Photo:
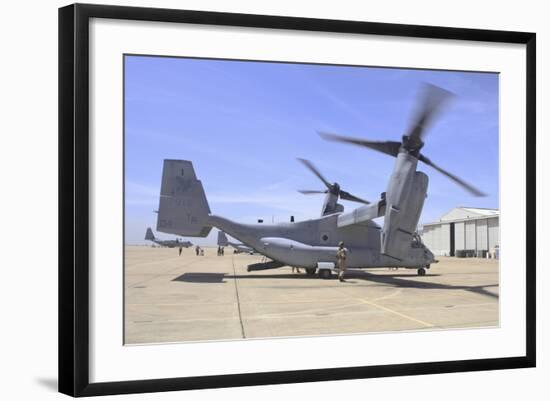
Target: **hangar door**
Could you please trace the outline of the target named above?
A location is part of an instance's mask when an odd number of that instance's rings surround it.
[[[488,241],[489,249],[491,249],[500,244],[499,231],[499,222],[498,218],[490,218],[492,219],[488,219]]]
[[[477,233],[476,235],[477,239],[477,250],[489,250],[488,245],[488,229],[487,220],[477,220],[477,225],[476,229]]]
[[[471,250],[475,250],[476,248],[476,222],[474,221],[469,221],[465,222],[465,249]]]
[[[464,223],[462,222],[460,223],[455,223],[454,226],[455,236],[454,234],[455,240],[455,250],[463,250],[465,249],[464,232]]]

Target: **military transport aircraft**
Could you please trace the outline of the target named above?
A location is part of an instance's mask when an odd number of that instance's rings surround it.
[[[193,244],[189,241],[180,241],[180,240],[176,238],[176,240],[161,240],[156,238],[153,233],[151,228],[147,228],[146,232],[145,239],[153,242],[161,246],[170,248],[183,247],[187,248],[192,246]]]
[[[212,214],[201,182],[197,178],[191,161],[164,159],[157,226],[157,231],[192,237],[206,237],[214,226],[275,261],[274,268],[285,265],[305,268],[308,274],[314,274],[318,270],[321,277],[330,276],[331,272],[322,267],[335,264],[338,242],[343,241],[348,251],[347,264],[350,268],[400,267],[416,269],[419,275],[424,275],[432,263],[436,262],[433,254],[418,238],[415,233],[427,193],[428,175],[417,170],[418,161],[422,161],[448,177],[477,197],[484,194],[464,181],[442,169],[420,152],[426,131],[451,95],[446,90],[426,84],[420,107],[407,131],[403,135],[401,141],[372,141],[339,136],[323,133],[323,137],[330,140],[364,146],[396,157],[394,168],[387,185],[379,200],[346,213],[334,213],[314,219],[293,223],[261,224],[242,224],[221,216]],[[384,217],[382,226],[377,225],[372,219]]]
[[[226,235],[223,231],[218,231],[217,245],[220,246],[224,247],[226,246],[230,246],[234,249],[236,253],[243,253],[254,254],[255,250],[254,249],[243,244],[242,243],[229,241]]]

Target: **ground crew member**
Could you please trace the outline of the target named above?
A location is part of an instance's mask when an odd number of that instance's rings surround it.
[[[198,245],[195,247],[196,256],[199,256],[199,251],[200,249]]]
[[[179,247],[179,256],[181,256],[182,251],[182,247]]]
[[[346,262],[347,252],[345,248],[344,247],[344,242],[340,241],[339,244],[339,248],[336,254],[337,265],[339,270],[338,276],[339,280],[339,281],[344,282],[344,276],[346,269]]]

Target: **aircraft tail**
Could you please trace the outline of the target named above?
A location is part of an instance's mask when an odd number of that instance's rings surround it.
[[[145,240],[155,241],[155,237],[151,228],[149,226],[146,231]]]
[[[227,246],[228,244],[228,239],[225,233],[225,232],[221,231],[218,231],[217,245],[220,246]]]
[[[211,229],[209,222],[210,209],[204,191],[201,181],[197,179],[191,161],[164,159],[161,189],[157,223],[157,231],[191,237],[206,237]]]

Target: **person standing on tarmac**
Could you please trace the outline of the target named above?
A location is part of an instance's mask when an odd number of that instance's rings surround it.
[[[182,252],[182,248],[180,245],[179,250],[179,256],[181,256]]]
[[[338,277],[339,281],[343,282],[345,281],[344,277],[346,269],[346,262],[347,252],[345,248],[344,247],[344,242],[340,240],[339,244],[339,248],[336,254],[337,264],[339,270]]]

